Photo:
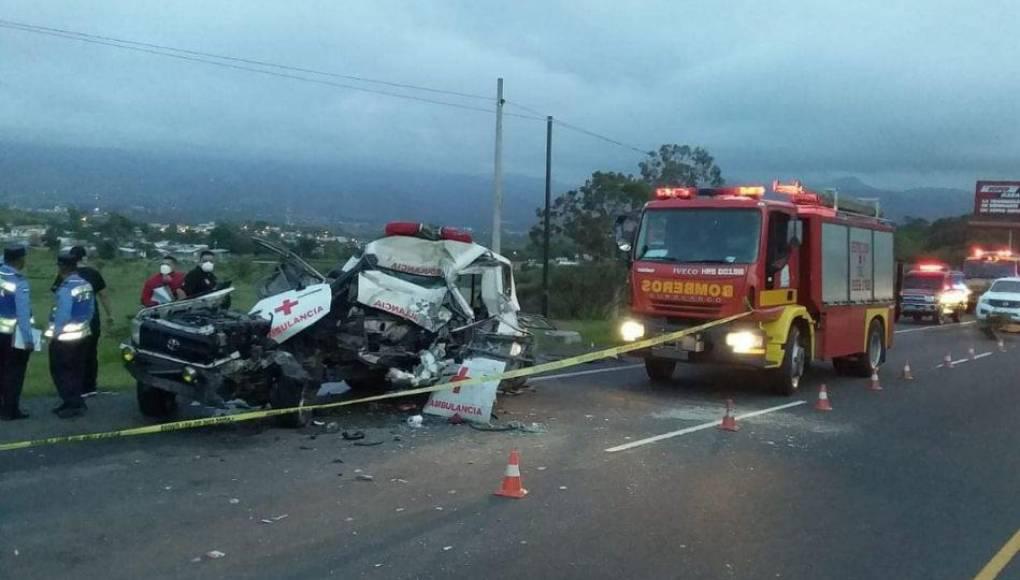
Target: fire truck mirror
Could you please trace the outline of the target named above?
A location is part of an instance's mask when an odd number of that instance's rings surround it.
[[[623,215],[617,216],[614,225],[614,235],[616,244],[621,252],[630,252],[632,248],[637,231],[639,222],[639,215],[635,213],[631,213]]]

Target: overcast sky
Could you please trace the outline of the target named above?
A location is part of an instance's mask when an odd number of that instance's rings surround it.
[[[496,76],[506,78],[506,99],[644,149],[671,142],[703,145],[715,155],[726,176],[769,178],[858,176],[877,186],[943,185],[970,189],[976,178],[1020,178],[1020,50],[1020,8],[1015,1],[844,1],[490,2],[220,1],[110,0],[104,1],[0,0],[2,19],[494,97]],[[0,28],[0,138],[6,141],[52,142],[165,151],[207,152],[241,158],[276,158],[428,168],[475,174],[492,172],[494,115],[227,69]],[[639,153],[557,128],[554,151],[556,180],[569,184],[598,169],[635,171]],[[509,116],[505,123],[506,172],[537,175],[544,173],[544,123]],[[359,84],[487,109],[491,102]],[[508,104],[506,112],[531,114]]]

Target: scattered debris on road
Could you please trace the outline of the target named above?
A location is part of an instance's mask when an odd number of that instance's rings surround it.
[[[358,441],[354,442],[354,446],[368,447],[373,446],[377,446],[383,444],[384,442],[380,440],[373,441]]]
[[[369,475],[365,474],[359,474],[355,477],[358,481],[373,482],[374,480],[374,476]]]
[[[414,415],[407,418],[407,423],[409,427],[414,428],[418,428],[422,427],[423,421],[423,416],[419,414],[420,415]]]
[[[332,421],[325,425],[325,432],[329,434],[334,434],[340,432],[340,426],[338,422]]]
[[[226,556],[224,552],[217,550],[212,550],[205,554],[206,558],[211,559],[220,559]]]
[[[343,439],[352,441],[356,440],[360,440],[365,438],[364,432],[360,431],[355,431],[351,432],[347,431],[343,431],[342,436]]]
[[[240,503],[240,500],[237,498],[230,498],[229,501],[230,504],[235,505]]]

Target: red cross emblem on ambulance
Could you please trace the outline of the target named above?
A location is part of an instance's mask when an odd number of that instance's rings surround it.
[[[274,312],[282,312],[286,316],[290,315],[293,308],[298,305],[299,302],[296,300],[291,300],[287,297],[278,307],[274,309]]]
[[[457,374],[450,379],[450,382],[455,382],[467,380],[469,379],[467,366],[461,366],[458,371]],[[456,387],[451,391],[454,393],[460,393],[460,387]]]

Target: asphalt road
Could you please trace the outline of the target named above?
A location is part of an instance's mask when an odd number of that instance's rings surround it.
[[[46,447],[0,454],[0,578],[446,578],[457,575],[491,578],[973,578],[1020,527],[1020,454],[1016,453],[1020,337],[1008,337],[1004,354],[971,326],[927,327],[904,324],[882,375],[883,392],[869,391],[866,380],[835,377],[829,365],[818,364],[793,399],[771,395],[755,374],[708,368],[680,368],[672,385],[651,385],[632,361],[584,367],[580,375],[534,381],[535,391],[499,401],[500,419],[541,423],[545,433],[484,432],[434,421],[412,430],[392,405],[349,410],[333,418],[349,430],[364,430],[369,446],[356,446],[339,435],[247,425],[103,442]],[[46,400],[31,402],[37,416],[15,428],[0,423],[0,440],[11,441],[46,432],[85,431],[134,416],[130,396],[95,400],[89,416],[70,426],[45,416]],[[493,497],[513,447],[521,449],[523,481],[530,493],[523,501]],[[742,419],[737,434],[697,426],[720,419],[725,397],[733,397],[738,415],[805,400],[805,404]],[[813,410],[818,384],[827,383],[834,412]],[[971,345],[980,358],[937,369],[947,351],[964,360]],[[1011,562],[999,577],[1020,579],[1020,562]],[[916,379],[908,382],[897,376],[908,359]],[[673,437],[643,444],[649,437],[681,431]]]

